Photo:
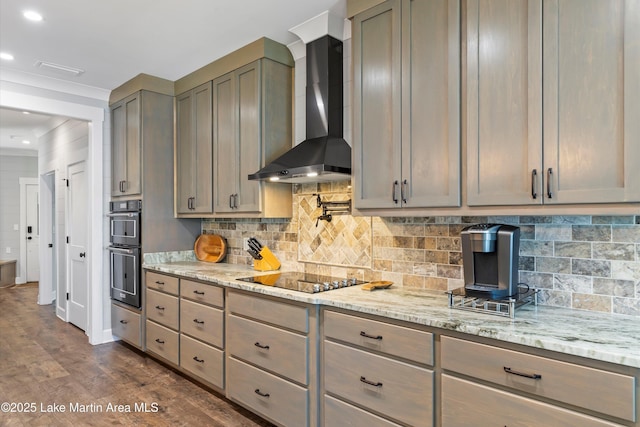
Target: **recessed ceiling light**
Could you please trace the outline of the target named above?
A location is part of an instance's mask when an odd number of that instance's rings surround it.
[[[30,141],[28,140],[22,140],[22,143],[25,144],[30,144]]]
[[[4,60],[8,60],[9,61],[14,60],[14,56],[12,54],[5,52],[0,52],[0,59]]]
[[[23,12],[23,16],[30,21],[39,22],[43,20],[43,16],[37,12],[30,10]]]
[[[27,111],[23,111],[22,113],[26,115],[32,114],[31,113]]]

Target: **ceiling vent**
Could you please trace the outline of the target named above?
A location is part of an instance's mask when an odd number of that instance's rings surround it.
[[[74,76],[76,77],[84,73],[86,71],[81,69],[53,63],[44,61],[36,61],[35,66],[44,70],[54,71],[56,72]]]

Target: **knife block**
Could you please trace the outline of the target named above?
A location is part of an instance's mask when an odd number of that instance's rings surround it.
[[[271,271],[280,269],[281,265],[280,261],[277,258],[270,250],[268,247],[264,246],[259,253],[263,258],[259,260],[254,260],[254,269],[260,271]]]

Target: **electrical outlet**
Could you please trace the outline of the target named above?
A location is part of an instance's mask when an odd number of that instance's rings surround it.
[[[11,253],[11,247],[6,247],[6,253],[9,254]]]
[[[243,250],[246,251],[249,249],[249,245],[248,244],[249,238],[245,238],[247,237],[243,238]]]

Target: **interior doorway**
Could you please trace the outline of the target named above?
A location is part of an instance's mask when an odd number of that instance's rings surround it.
[[[20,255],[18,265],[18,270],[16,280],[16,284],[20,284],[28,282],[37,282],[39,278],[40,265],[39,258],[39,182],[38,178],[29,178],[19,177],[20,195],[20,222],[19,226],[20,246]]]
[[[58,248],[56,234],[57,236],[56,203],[56,195],[55,190],[56,172],[54,170],[42,175],[40,181],[40,204],[41,208],[40,229],[40,237],[41,241],[40,250],[40,274],[38,304],[45,305],[52,304],[56,298],[57,282],[58,284],[57,276],[58,272],[57,265],[57,252]]]

